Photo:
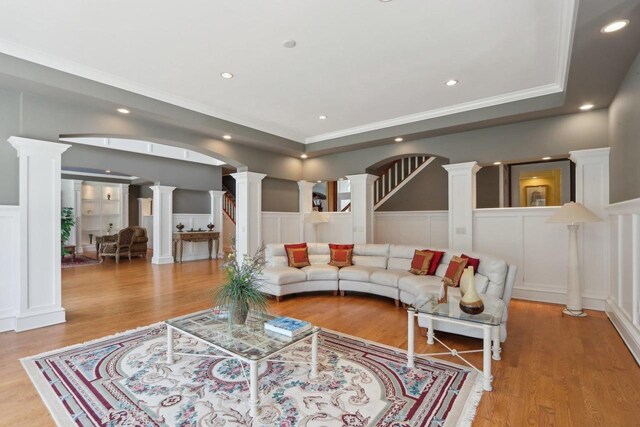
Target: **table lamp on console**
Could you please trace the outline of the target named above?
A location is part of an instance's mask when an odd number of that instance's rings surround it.
[[[574,202],[570,202],[564,204],[557,212],[548,219],[547,223],[566,223],[569,231],[569,251],[567,304],[563,312],[564,315],[575,317],[585,317],[587,313],[583,313],[582,306],[579,255],[577,241],[577,234],[580,224],[584,223],[602,221],[602,219],[581,204]]]

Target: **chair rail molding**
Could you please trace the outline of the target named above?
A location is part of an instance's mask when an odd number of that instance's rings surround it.
[[[65,322],[65,311],[62,306],[61,291],[61,255],[60,232],[61,192],[61,156],[71,145],[12,136],[8,141],[17,151],[19,159],[19,215],[20,229],[18,288],[14,294],[16,298],[15,311],[15,331],[21,331]]]

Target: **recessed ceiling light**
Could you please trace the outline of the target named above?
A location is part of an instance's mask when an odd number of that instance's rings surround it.
[[[289,39],[290,40],[286,40],[283,42],[283,46],[286,48],[291,48],[295,47],[297,43],[296,42],[295,40]]]
[[[234,77],[234,75],[232,73],[228,72],[223,72],[222,74],[221,72],[221,77],[225,78],[226,79],[230,79]]]
[[[609,33],[618,31],[624,28],[629,24],[629,20],[619,20],[608,24],[608,25],[604,26],[601,30],[602,33]]]
[[[496,165],[500,165],[503,163],[499,161],[497,161],[492,164]]]
[[[225,135],[222,137],[226,140],[230,140],[233,138],[229,135]]]
[[[532,179],[536,179],[539,177],[537,176],[533,176]]]
[[[320,115],[319,118],[320,120],[324,120],[328,118],[327,117],[326,115]]]
[[[403,138],[402,137],[398,137],[393,140],[396,142],[402,142],[403,140]]]
[[[118,108],[117,111],[118,112],[122,114],[129,114],[130,112],[131,111],[125,108]]]
[[[106,173],[111,173],[111,170],[105,170]]]
[[[320,180],[315,181],[318,183],[322,183],[322,181]]]
[[[392,1],[390,0],[379,0],[379,1],[384,3]]]
[[[594,108],[594,105],[588,103],[583,105],[580,108],[580,110],[585,111],[590,110]]]
[[[451,79],[446,82],[447,87],[448,86],[453,86],[457,84],[458,84],[458,80],[452,79]]]
[[[308,158],[308,155],[307,154],[303,154],[300,156],[303,160],[304,159]]]
[[[542,160],[551,160],[551,157],[549,156],[545,156],[547,157],[542,157]]]

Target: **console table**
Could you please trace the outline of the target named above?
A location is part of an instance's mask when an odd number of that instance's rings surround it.
[[[173,232],[173,250],[174,262],[182,263],[183,247],[184,242],[202,242],[207,241],[208,245],[209,259],[212,259],[212,253],[213,243],[215,240],[215,249],[216,259],[218,258],[219,248],[219,232],[205,231],[195,231],[191,232]]]

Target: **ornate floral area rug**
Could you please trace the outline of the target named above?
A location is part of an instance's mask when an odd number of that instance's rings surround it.
[[[286,426],[466,426],[471,424],[482,393],[476,372],[465,367],[430,359],[416,358],[416,369],[407,369],[404,351],[324,330],[320,335],[318,377],[312,380],[309,376],[309,364],[264,362],[259,369],[260,412],[256,419],[249,416],[249,390],[244,374],[249,369],[234,359],[216,357],[221,354],[189,337],[177,335],[175,347],[181,351],[204,354],[210,357],[177,356],[174,364],[166,365],[166,330],[162,323],[86,343],[23,359],[22,363],[58,425],[93,426]],[[278,357],[292,362],[310,360],[310,343],[302,342]]]
[[[81,255],[76,255],[74,260],[71,256],[67,255],[62,258],[61,268],[66,268],[83,266],[94,265],[99,264],[99,260]]]

